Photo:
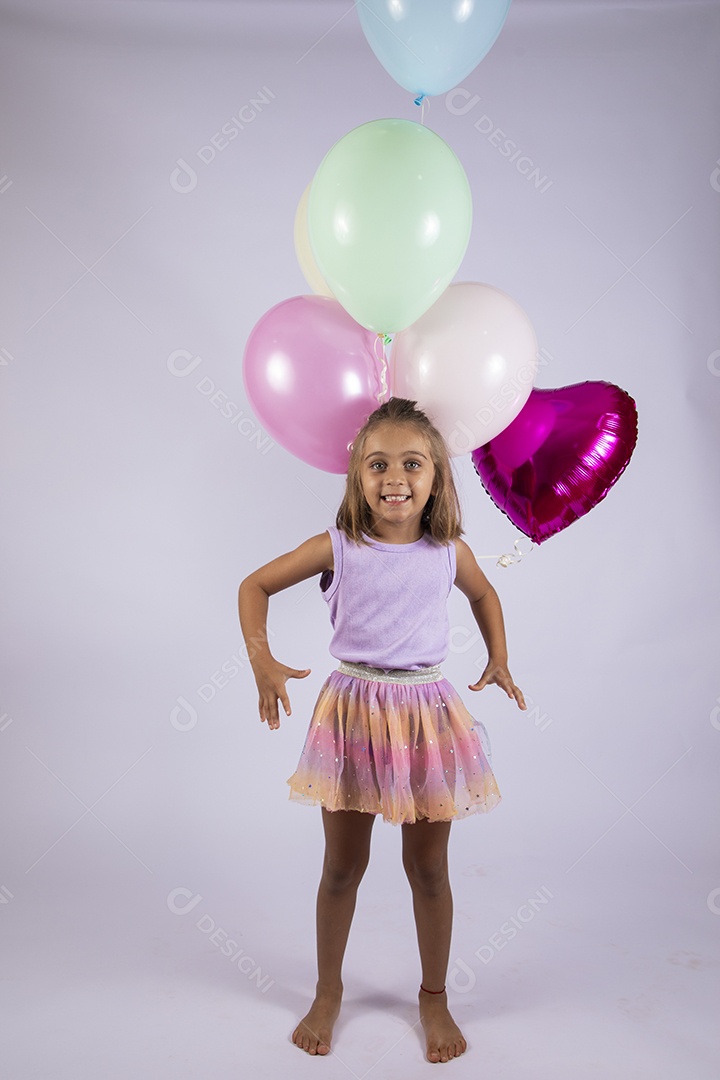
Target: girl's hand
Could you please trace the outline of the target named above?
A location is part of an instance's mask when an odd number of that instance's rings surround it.
[[[506,664],[490,659],[479,681],[475,684],[470,684],[468,689],[479,691],[491,682],[499,685],[510,697],[516,700],[519,708],[523,709],[527,708],[522,692],[519,687],[515,685]]]
[[[280,698],[287,716],[291,714],[291,708],[285,685],[288,678],[304,678],[311,673],[311,669],[293,669],[271,658],[253,666],[254,673],[259,693],[259,714],[262,722],[267,721],[270,729],[276,729],[280,726],[278,704]]]

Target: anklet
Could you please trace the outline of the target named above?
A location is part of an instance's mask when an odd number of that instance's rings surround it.
[[[420,988],[423,991],[430,994],[440,994],[445,992],[446,987],[444,986],[441,991],[437,991],[427,990],[421,983]]]

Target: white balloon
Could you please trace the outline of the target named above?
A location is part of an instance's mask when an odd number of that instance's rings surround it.
[[[390,383],[392,396],[413,399],[428,415],[445,439],[450,456],[465,454],[490,441],[510,424],[520,412],[530,395],[537,372],[537,341],[533,327],[525,312],[510,296],[492,285],[470,282],[450,284],[433,305],[413,324],[395,335],[390,356]]]
[[[314,293],[334,298],[334,295],[320,273],[315,260],[310,241],[307,220],[308,202],[312,181],[306,188],[299,202],[295,217],[294,228],[294,240],[296,255],[304,277]]]

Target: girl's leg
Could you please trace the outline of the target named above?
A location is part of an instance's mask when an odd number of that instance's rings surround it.
[[[312,1055],[329,1053],[333,1025],[339,1012],[343,987],[341,979],[342,964],[356,902],[357,890],[369,860],[371,832],[376,815],[355,811],[327,811],[323,806],[322,815],[325,838],[325,850],[322,874],[318,891],[316,915],[318,976],[315,999],[308,1013],[293,1032],[292,1041]]]
[[[451,822],[432,822],[422,819],[403,826],[403,864],[412,890],[413,904],[422,969],[422,986],[429,991],[441,991],[445,986],[451,940],[453,905],[448,873],[447,848]],[[427,1060],[434,1062],[444,1062],[464,1052],[468,1045],[447,1009],[447,993],[427,993],[421,989],[419,993],[420,1016],[427,1040]]]

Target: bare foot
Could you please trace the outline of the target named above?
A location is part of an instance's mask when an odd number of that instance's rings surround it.
[[[342,988],[335,992],[318,991],[311,1007],[306,1015],[297,1026],[292,1035],[293,1043],[311,1055],[327,1055],[330,1050],[333,1027],[340,1010],[342,995]]]
[[[448,1010],[446,992],[439,994],[430,994],[420,989],[419,994],[419,1008],[421,1022],[425,1033],[427,1046],[427,1060],[431,1062],[445,1062],[462,1054],[467,1048],[467,1043]]]

